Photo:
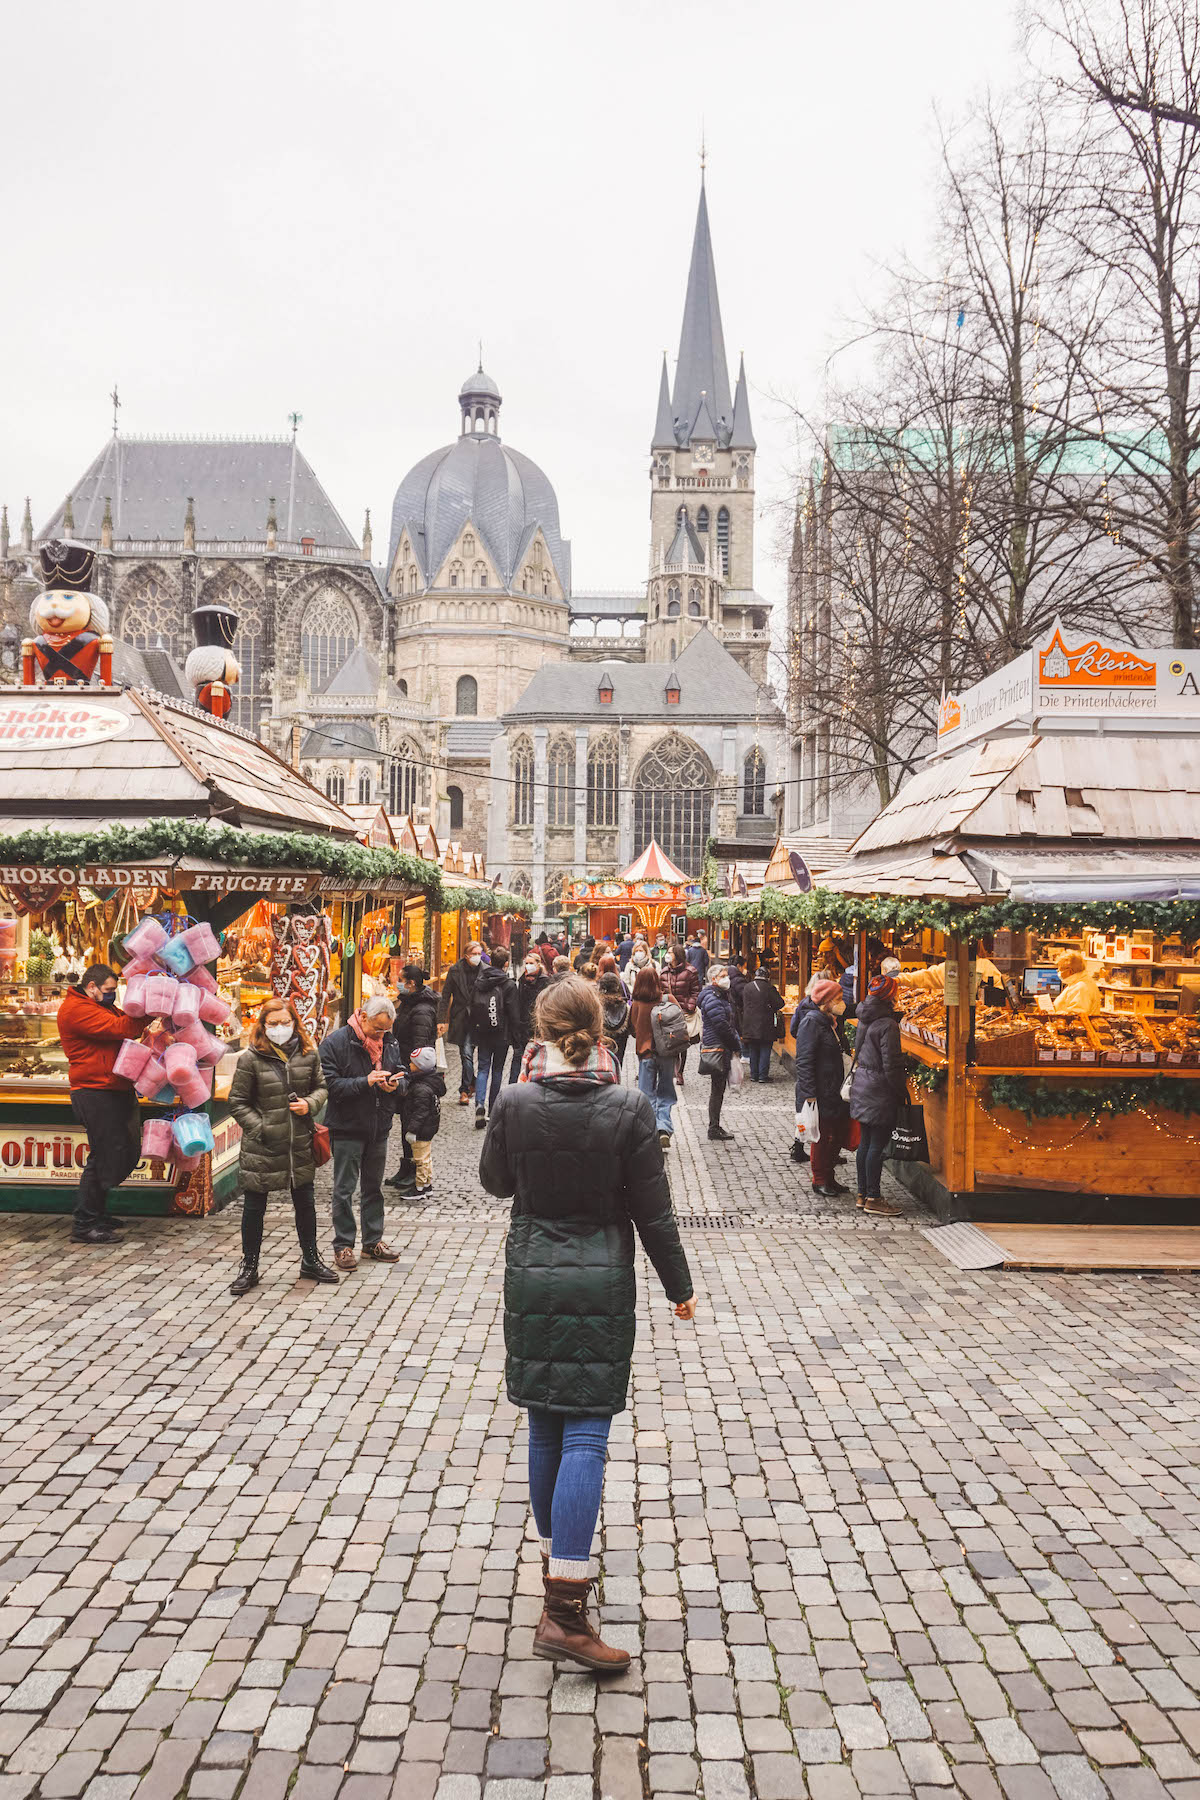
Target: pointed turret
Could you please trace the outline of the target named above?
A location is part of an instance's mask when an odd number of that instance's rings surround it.
[[[673,416],[687,442],[689,423],[697,418],[702,394],[706,394],[719,441],[727,446],[732,426],[732,406],[705,192],[702,184],[695,228],[673,396]]]
[[[101,525],[101,549],[111,550],[113,546],[113,521],[111,496],[106,496],[104,512]]]
[[[32,551],[33,531],[30,497],[26,496],[22,524],[21,548],[25,551]]]
[[[0,561],[7,560],[9,553],[10,544],[8,515],[6,504],[0,510]]]
[[[664,350],[657,409],[652,448],[675,447],[675,430],[671,402],[666,353]]]
[[[707,392],[700,395],[700,403],[689,434],[690,441],[705,443],[717,443],[718,431],[709,409]]]
[[[744,355],[739,362],[739,372],[735,394],[731,436],[730,441],[731,447],[756,449],[756,443],[751,426],[747,384],[744,365]]]
[[[362,558],[364,562],[370,563],[372,558],[372,537],[370,513],[368,508],[365,513],[364,525],[362,535]]]
[[[188,496],[183,531],[183,547],[185,551],[195,551],[195,522],[194,500],[192,496]]]
[[[68,495],[62,516],[62,527],[65,532],[72,533],[75,529],[75,523],[73,513],[73,495]]]
[[[274,496],[270,496],[268,500],[268,511],[266,531],[266,544],[268,550],[274,550],[277,545],[277,525],[276,500]]]

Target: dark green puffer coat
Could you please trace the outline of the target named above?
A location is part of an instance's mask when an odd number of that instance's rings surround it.
[[[618,1085],[556,1076],[504,1087],[494,1104],[481,1156],[480,1174],[485,1190],[502,1199],[515,1195],[506,1251],[505,1324],[507,1393],[513,1403],[571,1415],[612,1415],[625,1409],[635,1331],[634,1226],[671,1302],[687,1300],[694,1290],[674,1215],[653,1110],[644,1095]]]
[[[302,1052],[296,1039],[283,1051],[248,1048],[238,1060],[230,1090],[230,1109],[243,1134],[240,1149],[240,1184],[244,1191],[269,1193],[312,1182],[316,1171],[312,1153],[312,1128],[328,1100],[317,1050]],[[308,1115],[291,1114],[288,1103],[294,1098],[307,1098],[310,1109]]]

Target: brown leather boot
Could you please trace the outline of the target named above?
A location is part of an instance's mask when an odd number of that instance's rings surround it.
[[[558,1662],[568,1663],[603,1674],[621,1674],[629,1667],[630,1655],[624,1651],[604,1644],[589,1619],[586,1609],[591,1581],[554,1578],[547,1575],[545,1579],[545,1607],[533,1641],[534,1656]]]

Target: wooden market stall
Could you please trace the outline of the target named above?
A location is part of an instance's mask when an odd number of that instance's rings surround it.
[[[397,902],[417,890],[440,891],[437,870],[417,859],[355,844],[353,821],[256,739],[183,703],[138,690],[0,690],[0,1141],[0,1210],[66,1210],[87,1145],[71,1111],[65,1062],[54,1019],[64,986],[90,961],[123,964],[122,939],[143,916],[156,916],[169,938],[194,924],[208,924],[221,940],[221,955],[208,974],[233,1013],[217,1030],[226,1047],[207,1106],[215,1147],[196,1169],[175,1180],[169,1164],[140,1163],[123,1189],[117,1211],[202,1213],[236,1185],[239,1134],[226,1105],[233,1063],[261,1000],[284,985],[320,1036],[332,994],[339,1009],[357,996],[358,947],[348,927],[367,896],[391,889]]]

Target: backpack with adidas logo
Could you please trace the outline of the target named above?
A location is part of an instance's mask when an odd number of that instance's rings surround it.
[[[504,1026],[504,988],[507,978],[502,972],[489,969],[481,972],[476,982],[469,1009],[469,1027],[472,1038],[495,1038],[502,1035]]]
[[[651,1033],[655,1054],[663,1057],[676,1056],[689,1047],[691,1040],[689,1033],[687,1018],[677,1001],[668,994],[651,1010]]]

